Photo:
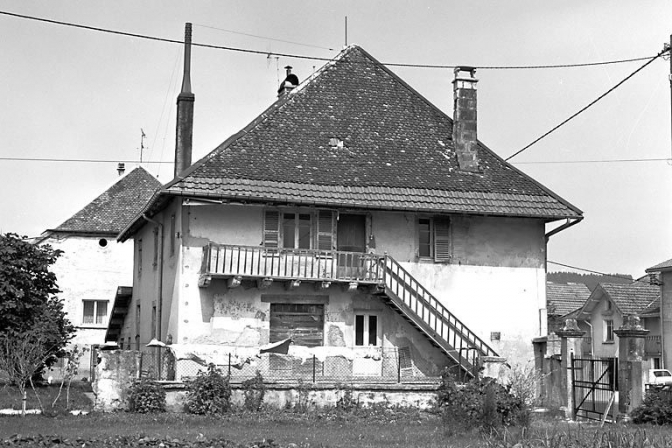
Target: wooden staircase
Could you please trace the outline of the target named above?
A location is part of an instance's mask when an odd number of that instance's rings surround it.
[[[476,376],[478,369],[478,359],[483,356],[490,356],[497,357],[498,354],[451,313],[439,301],[396,261],[386,254],[381,260],[383,267],[383,282],[379,286],[379,295],[406,320],[428,337],[431,343],[442,350],[461,367],[464,372],[471,376]]]

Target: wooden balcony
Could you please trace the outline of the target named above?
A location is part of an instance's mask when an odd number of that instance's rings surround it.
[[[294,285],[304,281],[320,283],[325,287],[334,282],[377,285],[383,282],[383,272],[382,257],[378,255],[354,252],[286,249],[273,249],[255,246],[237,246],[212,243],[204,248],[204,258],[199,283],[199,287],[207,287],[214,278],[226,279],[229,287],[238,286],[243,279],[257,280],[260,287],[266,287],[274,281],[284,281]]]
[[[645,337],[645,356],[660,356],[662,352],[661,349],[661,335],[654,335],[652,336],[650,335]]]

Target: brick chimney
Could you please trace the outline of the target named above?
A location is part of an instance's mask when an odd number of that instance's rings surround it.
[[[476,67],[461,66],[454,69],[455,79],[453,80],[454,96],[454,105],[453,128],[452,137],[460,170],[475,172],[479,171],[479,162],[477,144],[477,99],[476,84],[478,81],[475,76]]]
[[[175,151],[175,157],[174,176],[176,176],[191,165],[192,154],[194,105],[195,97],[191,90],[190,71],[192,24],[186,22],[185,27],[184,54],[184,69],[182,86],[181,91],[177,98],[176,144]]]

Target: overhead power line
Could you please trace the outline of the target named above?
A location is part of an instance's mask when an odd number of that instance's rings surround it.
[[[126,32],[97,27],[19,14],[6,11],[0,11],[0,15],[4,15],[19,18],[100,32],[142,39],[184,45],[181,40],[164,38],[142,34]],[[476,66],[480,70],[508,70],[572,68],[598,66],[625,63],[645,60],[651,58],[649,56],[635,58],[596,62],[565,64],[502,66]],[[268,56],[274,56],[328,62],[331,58],[265,51],[208,44],[192,42],[191,46]],[[439,69],[453,69],[461,65],[412,64],[408,63],[383,63],[382,64],[389,67],[424,68]]]
[[[205,28],[224,32],[234,34],[257,38],[260,39],[280,42],[295,45],[326,50],[331,51],[335,50],[332,48],[321,47],[316,45],[307,44],[291,41],[268,37],[247,33],[230,30],[206,25],[198,24],[194,23],[193,25]]]
[[[83,163],[116,163],[118,162],[144,164],[170,164],[175,162],[169,161],[126,160],[96,159],[70,159],[48,158],[7,157],[0,157],[0,161],[42,162],[60,162]],[[513,162],[517,165],[548,164],[579,164],[602,163],[625,163],[648,162],[659,162],[663,161],[672,163],[672,159],[668,158],[651,158],[647,159],[622,159],[600,160],[580,160],[558,161],[537,161]]]
[[[175,162],[169,161],[150,161],[128,160],[121,160],[117,159],[113,160],[93,159],[69,159],[47,158],[35,158],[13,157],[0,157],[0,160],[13,161],[43,162],[66,162],[89,163],[116,163],[121,162],[126,163],[149,164],[170,164]]]
[[[587,105],[539,137],[521,149],[505,159],[507,161],[520,154],[532,146],[558,129],[585,111],[615,90],[654,61],[666,53],[670,52],[670,48],[666,48],[653,57],[640,67],[604,93]]]
[[[536,161],[512,162],[517,165],[532,164],[579,164],[602,163],[620,163],[643,162],[658,162],[663,161],[668,162],[672,162],[672,159],[668,158],[644,158],[640,159],[615,159],[593,160],[580,160],[558,161]]]

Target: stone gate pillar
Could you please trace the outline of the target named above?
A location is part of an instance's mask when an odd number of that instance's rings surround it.
[[[565,414],[567,418],[575,419],[575,407],[574,396],[572,388],[572,368],[571,357],[580,358],[582,355],[582,341],[585,331],[579,329],[578,325],[575,319],[567,319],[563,328],[554,332],[560,337],[561,355],[561,369],[565,374],[561,376],[561,389],[563,392],[562,403],[565,408]]]
[[[619,393],[619,414],[625,418],[631,411],[642,403],[645,389],[645,381],[643,376],[645,372],[643,359],[645,344],[645,336],[650,332],[641,326],[639,317],[633,315],[625,316],[623,325],[613,332],[619,337],[618,387]]]

